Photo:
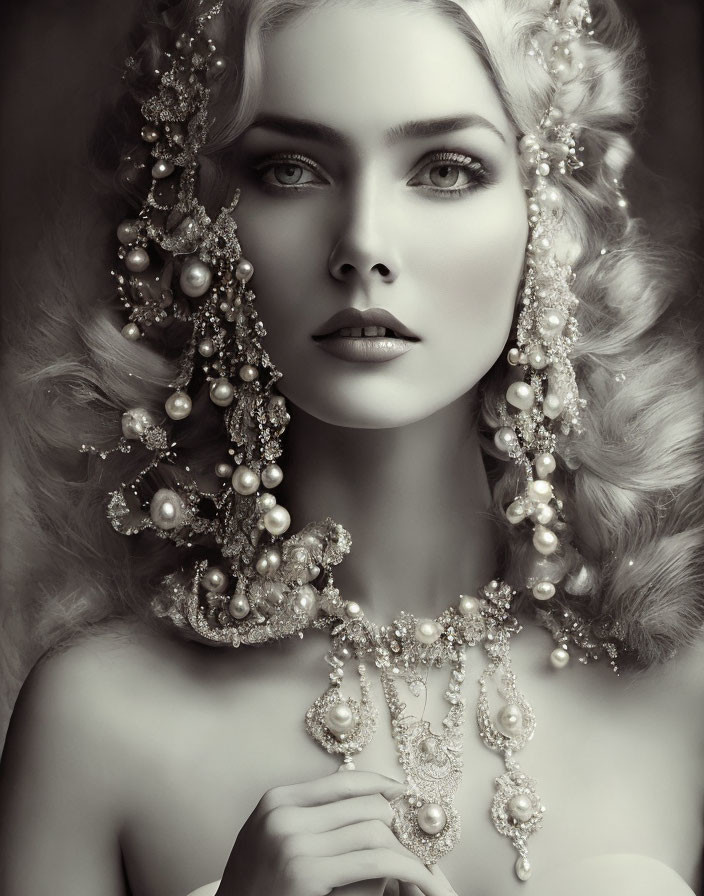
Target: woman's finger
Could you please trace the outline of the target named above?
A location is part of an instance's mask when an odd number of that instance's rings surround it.
[[[399,883],[398,896],[422,896],[422,891],[418,887],[413,884],[403,882]]]
[[[321,857],[332,857],[362,850],[383,847],[396,851],[401,855],[414,858],[413,853],[403,846],[388,826],[382,821],[376,819],[350,825],[318,834],[300,836],[298,844],[302,854]]]
[[[309,807],[318,806],[346,799],[378,793],[389,799],[395,799],[406,793],[407,785],[386,776],[372,772],[356,771],[340,771],[315,780],[274,788],[265,794],[261,802],[264,811],[269,811],[277,807],[290,806]]]
[[[370,822],[376,820],[390,828],[393,818],[393,810],[387,799],[377,793],[367,796],[356,797],[342,800],[338,802],[299,810],[292,809],[283,811],[300,813],[301,819],[297,824],[300,830],[312,833],[321,833],[347,827],[362,822]]]
[[[443,872],[437,864],[436,864],[431,867],[430,872],[452,889],[453,888],[449,881]]]
[[[360,882],[347,886],[333,889],[331,896],[388,896],[385,888],[387,883],[383,880],[371,880],[373,881]],[[394,896],[398,896],[397,892]]]
[[[311,860],[316,868],[316,877],[332,889],[363,880],[372,880],[380,878],[395,878],[402,882],[416,885],[424,896],[458,896],[449,884],[430,872],[414,855],[411,859],[393,850],[382,848],[347,853],[343,856],[320,858]]]

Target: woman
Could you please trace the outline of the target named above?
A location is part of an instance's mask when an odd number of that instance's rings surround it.
[[[130,136],[119,178],[129,210],[118,230],[117,292],[129,316],[77,289],[37,325],[29,355],[61,359],[27,377],[42,415],[22,427],[20,443],[28,468],[82,442],[88,467],[39,488],[43,518],[68,531],[47,541],[50,559],[81,556],[66,589],[62,647],[38,665],[22,689],[3,758],[0,881],[6,894],[192,894],[457,893],[518,893],[529,878],[536,893],[656,894],[693,893],[701,847],[701,510],[702,388],[691,348],[666,327],[661,262],[640,235],[618,187],[629,156],[631,50],[610,3],[589,14],[585,3],[446,2],[233,2],[221,10],[189,1],[156,17],[128,65],[128,81],[147,121],[126,109]],[[463,709],[479,677],[478,734]],[[609,658],[620,679],[604,664],[582,668],[578,660]],[[107,484],[112,528],[101,522]],[[123,438],[110,454],[120,413]],[[320,696],[326,659],[330,688]]]

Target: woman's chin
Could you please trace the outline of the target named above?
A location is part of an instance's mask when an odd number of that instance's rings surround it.
[[[410,394],[411,390],[404,390],[407,394],[387,396],[362,392],[352,393],[348,392],[335,398],[328,393],[319,392],[313,395],[288,394],[281,380],[281,391],[289,402],[291,415],[295,426],[296,415],[302,411],[305,415],[328,425],[352,429],[393,429],[415,424],[430,417],[454,401],[456,396],[448,396],[448,401],[439,403],[437,394],[428,395],[426,402],[417,394]]]

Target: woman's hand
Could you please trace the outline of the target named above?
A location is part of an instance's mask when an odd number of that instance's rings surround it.
[[[299,784],[274,788],[265,794],[240,831],[225,869],[217,896],[323,896],[340,887],[347,887],[347,894],[352,894],[352,884],[378,879],[381,892],[385,878],[396,879],[416,886],[424,896],[457,896],[443,877],[430,872],[419,859],[403,846],[391,831],[393,812],[389,801],[400,797],[405,791],[404,785],[380,774],[357,771],[344,771]]]

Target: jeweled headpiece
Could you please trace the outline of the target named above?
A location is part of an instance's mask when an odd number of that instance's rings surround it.
[[[129,408],[123,414],[120,450],[128,451],[136,441],[152,455],[148,466],[133,482],[112,493],[108,511],[115,530],[130,535],[147,529],[183,548],[185,571],[169,576],[154,608],[207,640],[235,644],[259,641],[306,627],[311,622],[305,599],[298,615],[291,615],[287,595],[296,594],[335,602],[331,569],[349,549],[349,535],[332,521],[283,540],[291,517],[272,494],[284,474],[276,463],[289,417],[285,400],[274,388],[281,375],[263,347],[264,327],[258,318],[250,282],[254,267],[242,256],[234,216],[240,191],[213,221],[196,195],[199,153],[208,137],[210,89],[227,64],[206,34],[208,22],[222,13],[222,3],[203,4],[190,32],[179,35],[155,95],[142,104],[142,139],[152,148],[151,185],[138,216],[119,224],[118,293],[130,317],[122,335],[129,340],[150,339],[150,333],[170,318],[188,327],[177,373],[164,404],[166,424],[144,408]],[[515,344],[507,359],[522,374],[510,386],[497,412],[502,424],[495,437],[496,445],[522,469],[524,489],[505,511],[511,524],[533,526],[532,544],[542,557],[557,552],[562,505],[549,479],[556,466],[556,435],[579,427],[580,398],[569,356],[578,334],[573,280],[574,246],[561,230],[559,181],[581,167],[577,125],[564,120],[559,110],[560,90],[580,73],[579,43],[592,37],[589,7],[585,0],[549,3],[544,30],[534,38],[532,54],[555,81],[554,97],[534,132],[522,137],[519,148],[531,171],[530,238]],[[178,451],[178,432],[191,413],[194,397],[205,388],[214,404],[222,408],[228,445],[215,469],[223,484],[217,493],[202,492],[194,478],[149,492],[144,476],[173,461]],[[547,607],[556,590],[554,582],[532,578],[532,595]],[[591,640],[581,631],[583,647]]]

